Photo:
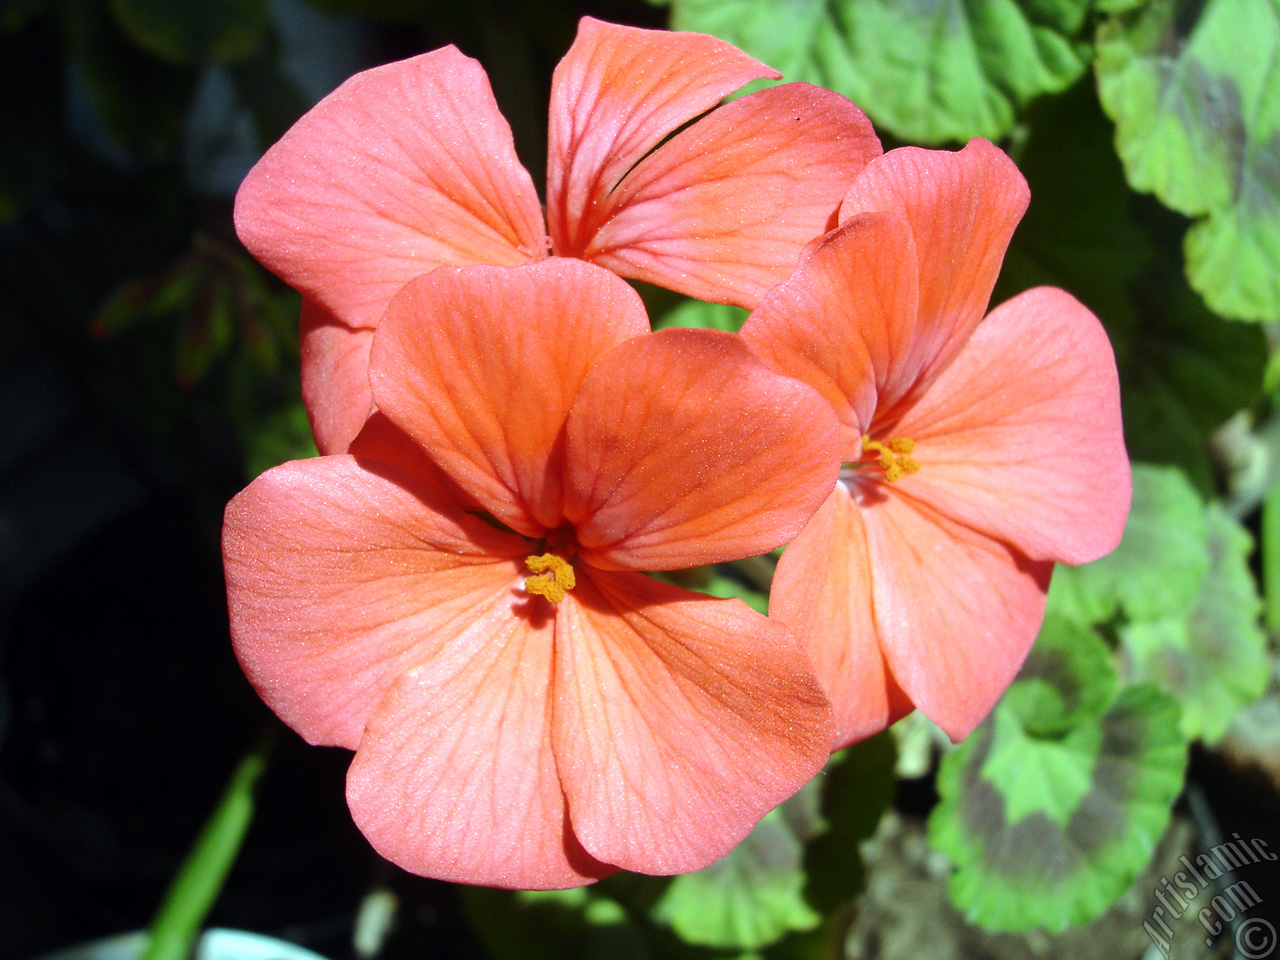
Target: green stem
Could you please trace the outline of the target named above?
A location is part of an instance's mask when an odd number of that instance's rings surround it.
[[[1280,636],[1280,481],[1272,484],[1263,500],[1261,518],[1261,542],[1262,594],[1264,605],[1264,625],[1273,636]]]
[[[190,960],[206,918],[221,892],[253,817],[255,805],[255,789],[264,771],[276,738],[276,731],[272,727],[237,765],[222,796],[169,887],[149,929],[149,941],[140,960]]]

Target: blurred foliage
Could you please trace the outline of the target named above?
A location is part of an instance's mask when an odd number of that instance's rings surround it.
[[[896,0],[787,0],[671,0],[673,28],[717,34],[783,72],[787,81],[802,80],[833,89],[861,105],[877,126],[902,141],[931,145],[965,141],[976,135],[994,139],[1007,135],[1024,106],[1038,96],[1068,88],[1089,66],[1089,47],[1082,37],[1089,0],[962,0],[933,4],[903,3]]]
[[[1192,284],[1211,308],[1227,318],[1270,321],[1280,317],[1280,276],[1274,268],[1280,257],[1280,0],[1212,0],[1199,6],[1155,0],[1141,9],[1106,20],[1098,30],[1097,67],[1101,99],[1117,125],[1117,147],[1131,185],[1138,190],[1152,192],[1173,210],[1200,219],[1186,235],[1187,270]]]

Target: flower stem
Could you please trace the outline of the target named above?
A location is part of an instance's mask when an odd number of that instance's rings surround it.
[[[140,960],[190,960],[206,918],[221,892],[254,815],[256,787],[264,771],[276,738],[276,729],[270,728],[238,763],[223,794],[170,885],[150,925],[148,944]]]

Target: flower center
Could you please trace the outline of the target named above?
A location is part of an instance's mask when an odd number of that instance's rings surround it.
[[[576,584],[576,578],[572,567],[566,560],[552,553],[528,556],[525,561],[526,566],[532,575],[525,579],[525,588],[528,593],[542,596],[553,603],[558,603],[564,599],[568,590],[572,589]]]
[[[884,442],[872,440],[869,435],[864,435],[862,439],[863,455],[862,464],[875,463],[883,470],[883,478],[890,483],[896,482],[906,475],[918,472],[921,464],[910,455],[915,449],[914,441],[906,437],[892,438]]]

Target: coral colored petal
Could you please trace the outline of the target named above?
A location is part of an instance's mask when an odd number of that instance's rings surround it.
[[[900,480],[901,492],[932,504],[939,512],[997,538],[1008,541],[1033,558],[1082,563],[1110,552],[1120,540],[1130,504],[1131,482],[1121,425],[1119,387],[1112,349],[1102,325],[1083,305],[1061,290],[1038,287],[1000,306],[982,323],[956,359],[901,422],[896,431],[915,440],[920,472]]]
[[[527,552],[525,541],[463,513],[431,479],[384,461],[371,471],[347,455],[287,463],[266,472],[232,500],[226,512],[222,539],[233,641],[243,668],[262,697],[280,717],[310,742],[356,747],[369,717],[388,687],[407,667],[427,657],[448,631],[474,608],[519,587],[523,570],[517,559]]]
[[[529,536],[540,536],[561,522],[562,431],[568,411],[588,370],[609,347],[650,330],[641,300],[630,286],[610,272],[579,261],[555,258],[522,267],[442,268],[409,284],[392,302],[376,336],[372,356],[371,380],[377,408],[419,443],[447,474],[500,521]]]
[[[920,368],[912,366],[912,340],[916,325],[918,281],[913,237],[905,221],[890,213],[861,214],[842,225],[813,249],[788,281],[771,290],[740,331],[752,350],[774,370],[810,384],[829,401],[841,421],[844,459],[856,459],[879,402],[895,395],[916,379]]]
[[[274,272],[349,325],[374,327],[392,296],[406,282],[438,266],[477,263],[513,264],[544,256],[546,240],[537,195],[530,177],[517,160],[509,127],[499,113],[483,69],[451,47],[369,70],[349,79],[298,121],[249,173],[236,196],[236,232],[253,254]]]
[[[498,597],[470,611],[437,646],[431,659],[403,675],[384,698],[367,730],[348,775],[347,798],[356,823],[380,854],[411,872],[454,882],[521,888],[561,888],[589,883],[616,870],[584,852],[566,819],[566,805],[552,748],[553,621],[531,620],[512,611],[510,597]]]
[[[321,454],[338,454],[346,451],[374,409],[368,374],[368,365],[373,336],[372,328],[353,328],[344,324],[314,301],[304,297],[300,316],[300,338],[302,394],[317,446]]]
[[[1043,617],[1052,563],[1030,560],[1011,547],[972,530],[879,485],[869,493],[862,512],[872,569],[875,617],[887,663],[903,692],[956,742],[968,735],[986,716],[1017,673],[1038,632]]]
[[[866,163],[881,153],[880,144],[863,112],[842,96],[808,84],[792,83],[762,91],[719,107],[643,159],[599,208],[600,227],[581,256],[621,274],[663,286],[696,298],[753,307],[768,290],[791,275],[805,246],[828,230],[841,199]]]
[[[604,201],[628,170],[672,131],[717,104],[723,97],[759,77],[779,78],[780,74],[723,41],[701,34],[619,26],[584,17],[580,22],[577,38],[553,74],[550,108],[547,213],[554,250],[558,256],[580,256],[600,222]]]
[[[951,360],[984,315],[1007,245],[1030,199],[1025,179],[1005,154],[985,140],[975,139],[958,152],[907,147],[893,150],[868,164],[843,201],[840,212],[841,223],[864,211],[890,210],[906,218],[912,227],[919,264],[919,320],[911,357],[903,368],[923,370],[912,394],[916,397]],[[880,415],[891,418],[894,412],[882,405]]]
[[[886,667],[873,614],[872,575],[860,511],[845,485],[839,483],[799,536],[787,546],[778,564],[771,591],[769,614],[801,639],[832,704],[837,730],[833,750],[877,734],[912,709]]]
[[[805,384],[770,372],[734,335],[708,330],[670,329],[625,343],[604,356],[584,381],[567,424],[565,515],[576,527],[579,546],[590,564],[611,569],[667,570],[764,553],[796,535],[834,483],[839,463],[837,423],[826,402]]]
[[[577,586],[557,610],[553,747],[575,829],[584,846],[601,860],[644,873],[667,874],[697,870],[727,853],[773,807],[801,787],[821,768],[831,743],[832,729],[829,707],[800,646],[786,629],[735,601],[711,600],[638,574],[601,572],[585,567]]]

